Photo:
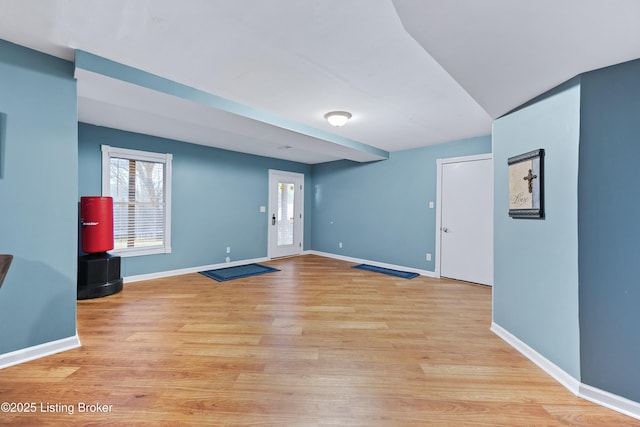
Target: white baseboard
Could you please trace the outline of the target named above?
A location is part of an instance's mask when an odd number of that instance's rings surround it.
[[[580,384],[580,388],[578,396],[597,404],[629,416],[640,420],[640,403],[631,400],[597,388],[586,384]]]
[[[419,269],[398,265],[385,263],[363,259],[344,256],[336,254],[317,251],[305,251],[304,254],[312,254],[325,257],[361,264],[363,263],[379,267],[392,269],[411,272],[420,274],[421,276],[425,276],[435,278],[439,277],[435,272],[426,270]]]
[[[230,267],[252,263],[265,262],[271,259],[267,257],[260,258],[241,260],[227,263],[223,263],[192,267],[181,269],[164,271],[138,275],[128,276],[123,277],[124,283],[130,283],[154,279],[163,278],[209,270],[221,268]],[[364,263],[380,267],[405,271],[414,272],[426,277],[438,277],[435,272],[397,265],[338,255],[336,254],[310,250],[306,250],[300,255],[310,254],[337,259],[355,263]]]
[[[637,419],[640,419],[640,403],[625,398],[603,390],[584,384],[577,380],[522,341],[494,322],[493,321],[490,330],[505,341],[538,366],[575,395],[589,401]]]
[[[578,396],[580,382],[543,356],[525,343],[497,324],[492,322],[491,331],[493,332],[513,347],[559,382],[574,394]]]
[[[195,267],[151,273],[124,277],[123,278],[124,283],[129,283],[147,280],[170,277],[180,275],[221,268],[231,267],[253,263],[269,261],[269,258],[263,257],[265,258],[259,258],[235,261],[226,263],[213,264]]]
[[[70,337],[18,350],[0,355],[0,369],[37,359],[43,357],[80,347],[81,345],[77,331],[75,336]]]

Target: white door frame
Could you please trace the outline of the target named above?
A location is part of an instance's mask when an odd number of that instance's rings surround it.
[[[267,254],[268,258],[273,258],[283,256],[296,255],[302,253],[304,246],[304,174],[278,170],[269,169],[268,198],[268,206],[267,225],[268,229]],[[296,206],[293,210],[298,209],[298,216],[295,220],[294,236],[298,236],[299,236],[299,246],[295,253],[284,255],[274,254],[272,242],[276,237],[275,228],[272,224],[272,217],[275,213],[277,208],[277,200],[273,200],[272,193],[272,189],[276,184],[278,177],[289,177],[293,180],[302,182],[299,191],[299,195],[296,199]],[[295,237],[294,238],[294,245],[296,242]]]
[[[482,160],[493,160],[493,153],[486,153],[486,154],[438,159],[436,160],[437,164],[437,181],[436,210],[436,226],[435,235],[436,239],[435,260],[434,272],[437,278],[441,277],[440,273],[441,267],[441,246],[442,220],[441,215],[442,187],[442,168],[443,164],[458,163]],[[493,183],[492,181],[491,190],[493,200]]]

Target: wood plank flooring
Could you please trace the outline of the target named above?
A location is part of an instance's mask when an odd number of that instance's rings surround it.
[[[104,298],[78,302],[78,330],[83,346],[78,349],[0,370],[0,402],[35,403],[35,413],[0,413],[0,424],[25,425],[101,425],[326,426],[639,426],[639,421],[577,398],[491,332],[491,288],[423,277],[406,280],[350,268],[351,263],[310,255],[267,262],[280,272],[219,283],[198,274],[128,284],[122,293]]]

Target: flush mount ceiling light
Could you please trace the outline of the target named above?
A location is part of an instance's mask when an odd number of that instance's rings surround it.
[[[338,127],[343,125],[352,117],[351,113],[344,111],[333,111],[325,114],[324,116],[329,123],[333,126]]]

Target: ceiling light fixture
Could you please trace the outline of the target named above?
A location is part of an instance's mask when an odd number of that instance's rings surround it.
[[[352,117],[351,113],[344,111],[333,111],[325,114],[324,117],[332,126],[339,127],[343,125]]]

